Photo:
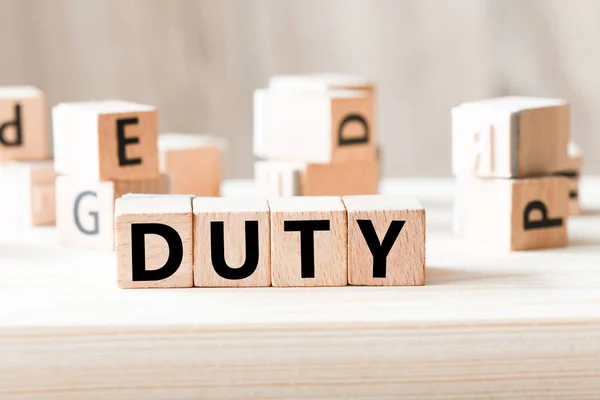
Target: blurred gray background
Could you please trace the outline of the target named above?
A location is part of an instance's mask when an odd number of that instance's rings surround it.
[[[0,84],[33,84],[45,90],[50,105],[65,101],[119,98],[158,105],[161,130],[212,133],[226,138],[231,142],[225,163],[228,177],[252,177],[252,90],[265,86],[270,75],[287,73],[340,72],[363,74],[373,79],[378,85],[379,140],[384,144],[384,176],[450,176],[450,107],[464,101],[509,94],[562,97],[572,101],[572,136],[584,148],[584,172],[600,172],[600,1],[589,0],[215,0],[0,0]]]

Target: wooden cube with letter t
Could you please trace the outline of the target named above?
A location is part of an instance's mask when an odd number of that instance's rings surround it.
[[[274,198],[268,201],[271,212],[271,273],[273,286],[347,286],[347,221],[346,210],[340,197],[324,197],[304,197]]]
[[[507,250],[529,250],[567,246],[567,223],[569,212],[569,183],[567,178],[558,176],[518,179],[507,179],[460,177],[457,182],[460,200],[456,210],[460,233],[471,241]]]
[[[120,197],[115,204],[115,235],[118,286],[122,288],[130,288],[193,287],[193,256],[192,197],[187,195],[135,196]]]
[[[452,109],[453,172],[455,176],[471,175],[481,177],[514,178],[532,177],[548,175],[564,170],[567,165],[567,146],[569,138],[569,104],[559,99],[532,98],[528,97],[503,97],[476,102],[466,103]]]
[[[62,103],[53,108],[54,147],[56,172],[61,175],[76,177],[99,181],[116,180],[139,180],[156,178],[159,174],[158,153],[158,126],[157,113],[154,107],[120,100],[73,103]]]
[[[260,198],[212,197],[198,197],[193,200],[194,224],[194,276],[195,286],[206,287],[236,287],[271,286],[270,256],[270,221],[269,207],[266,199]]]
[[[397,285],[425,285],[425,209],[414,196],[345,196],[343,200],[348,214],[348,279],[350,285],[373,285],[378,286]]]
[[[114,205],[115,199],[127,193],[140,193],[163,194],[168,193],[168,179],[164,174],[155,178],[130,181],[96,181],[83,179],[75,177],[59,176],[56,181],[56,222],[59,240],[62,245],[100,250],[114,250]]]
[[[45,99],[43,94],[38,88],[27,86],[18,87],[0,87],[0,164],[12,161],[22,161],[43,160],[49,158],[48,145],[48,139],[46,125],[46,116]]]
[[[255,92],[254,101],[254,154],[260,157],[275,160],[299,161],[322,164],[355,160],[376,160],[376,144],[373,113],[373,98],[368,92],[351,90],[311,91],[294,91],[279,89],[260,89]]]

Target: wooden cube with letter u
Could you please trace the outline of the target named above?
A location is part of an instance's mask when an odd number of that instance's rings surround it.
[[[279,89],[260,89],[255,92],[254,101],[254,154],[262,158],[276,160],[302,161],[310,163],[330,163],[342,161],[376,159],[376,141],[374,125],[373,97],[367,92],[351,90],[309,91],[294,91]]]
[[[558,176],[537,178],[517,179],[484,179],[468,177],[462,177],[458,179],[459,200],[456,206],[458,229],[464,237],[474,242],[506,250],[529,250],[567,246],[567,223],[569,212],[569,183],[567,178]]]
[[[159,174],[158,149],[158,124],[157,113],[154,107],[125,101],[113,100],[96,102],[62,103],[52,109],[54,138],[55,169],[58,174],[63,175],[101,181],[116,180],[135,180],[156,178]]]

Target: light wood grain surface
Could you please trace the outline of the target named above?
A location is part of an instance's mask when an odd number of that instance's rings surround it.
[[[450,108],[462,102],[509,94],[566,98],[572,102],[572,136],[586,151],[584,169],[600,174],[600,98],[599,83],[600,55],[596,31],[600,21],[600,2],[593,0],[456,0],[449,2],[434,0],[167,0],[115,0],[93,1],[67,0],[1,0],[0,33],[6,40],[0,41],[0,84],[35,84],[45,90],[49,105],[62,101],[121,98],[159,106],[161,130],[211,133],[229,138],[231,145],[225,163],[230,177],[252,176],[252,90],[267,85],[269,77],[278,74],[321,72],[357,73],[372,78],[377,85],[378,129],[386,150],[384,176],[412,176],[449,175]]]
[[[600,388],[600,179],[583,177],[581,193],[585,214],[570,219],[568,248],[531,252],[507,253],[472,246],[450,235],[453,182],[444,180],[407,180],[383,182],[383,193],[418,195],[427,210],[427,286],[413,287],[268,288],[119,290],[116,286],[114,254],[57,247],[54,229],[42,228],[0,234],[0,399],[160,399],[233,398],[444,399],[597,399]],[[253,190],[248,182],[237,182],[223,187],[226,194],[241,194]]]

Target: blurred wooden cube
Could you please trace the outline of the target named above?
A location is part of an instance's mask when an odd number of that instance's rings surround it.
[[[219,196],[221,180],[221,153],[226,147],[226,141],[218,138],[205,135],[173,133],[162,133],[158,138],[160,171],[168,175],[170,180],[170,189],[172,194],[189,194],[197,196]]]
[[[327,164],[346,161],[369,160],[376,159],[376,136],[374,126],[374,108],[372,96],[367,92],[352,90],[318,91],[301,91],[277,89],[258,89],[254,96],[254,154],[265,159]]]
[[[13,161],[20,161],[43,160],[49,158],[48,143],[48,137],[46,125],[46,112],[45,97],[41,90],[30,86],[10,86],[8,87],[0,87],[0,163],[5,163]]]
[[[256,161],[255,166],[255,178],[259,194],[269,197],[274,196],[332,196],[377,194],[378,190],[379,178],[379,163],[377,159],[371,160],[349,161],[329,164],[322,164],[274,161]]]
[[[43,161],[37,161],[21,162],[4,165],[0,168],[0,209],[2,225],[7,226],[18,226],[27,227],[51,225],[55,225],[55,174],[52,159]]]
[[[567,178],[555,176],[537,178],[511,179],[460,177],[457,181],[457,189],[460,193],[459,201],[455,210],[458,229],[463,237],[475,243],[494,247],[504,250],[529,250],[567,246],[567,223],[569,212],[569,183]]]
[[[453,172],[455,176],[468,175],[483,177],[516,178],[541,176],[563,171],[567,164],[567,145],[569,138],[569,104],[559,99],[532,98],[528,97],[503,97],[463,104],[452,109],[452,134]]]
[[[86,179],[91,181],[130,180],[144,180],[159,177],[158,160],[158,119],[156,107],[118,100],[106,100],[108,101],[65,103],[60,104],[52,108],[54,139],[55,169],[58,174]]]
[[[130,181],[92,181],[70,176],[59,176],[56,181],[56,222],[59,241],[62,245],[76,247],[103,250],[114,250],[114,205],[115,199],[127,193],[168,194],[168,179],[165,175],[161,175],[156,178]]]

